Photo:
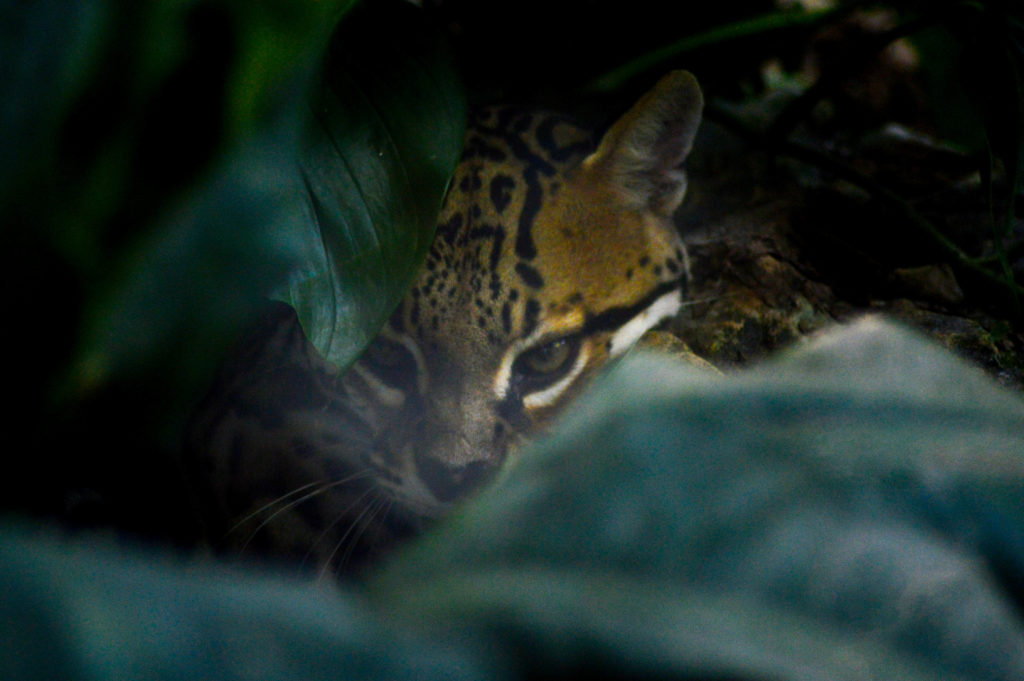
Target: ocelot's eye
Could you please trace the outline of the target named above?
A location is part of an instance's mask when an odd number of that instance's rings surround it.
[[[403,344],[384,337],[378,337],[368,347],[360,359],[360,363],[380,379],[391,386],[402,388],[415,384],[418,373],[418,365],[415,357]]]
[[[537,389],[554,383],[571,370],[579,353],[580,341],[577,335],[557,339],[530,349],[518,356],[513,365],[513,373],[525,389]]]

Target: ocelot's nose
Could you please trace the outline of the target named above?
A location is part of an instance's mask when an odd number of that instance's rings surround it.
[[[439,502],[446,503],[456,501],[472,491],[492,475],[496,467],[488,461],[474,461],[462,464],[450,464],[426,455],[417,455],[416,464],[420,480],[424,483]]]

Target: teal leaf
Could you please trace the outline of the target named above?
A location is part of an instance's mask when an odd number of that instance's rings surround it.
[[[437,34],[429,29],[420,12],[406,3],[378,2],[360,8],[335,34],[319,90],[313,101],[313,117],[301,156],[301,175],[305,188],[312,255],[293,275],[278,296],[297,310],[302,327],[320,353],[339,367],[346,367],[373,337],[405,293],[430,244],[447,183],[460,154],[465,127],[465,107],[461,87]]]
[[[640,355],[627,359],[589,392],[543,442],[523,453],[502,478],[361,582],[342,586],[301,583],[291,577],[231,569],[189,556],[188,564],[91,542],[57,538],[8,523],[0,528],[0,622],[10,623],[0,638],[0,666],[13,678],[472,678],[672,678],[709,679],[1017,681],[1024,676],[1024,627],[1019,608],[1024,596],[1024,401],[944,350],[900,327],[870,319],[824,336],[759,368],[723,377],[685,366],[669,356]]]
[[[112,273],[94,290],[85,319],[84,341],[69,386],[79,392],[156,367],[185,400],[192,399],[211,374],[218,357],[263,300],[275,292],[296,308],[307,332],[325,356],[342,366],[373,336],[405,290],[428,245],[447,181],[460,151],[465,123],[461,90],[435,34],[425,33],[421,12],[402,3],[385,17],[376,9],[390,5],[377,3],[344,19],[327,53],[316,55],[317,65],[294,71],[290,87],[278,90],[275,107],[263,107],[260,125],[229,150],[193,194],[173,203],[157,226],[118,256]]]
[[[68,387],[88,392],[116,377],[124,378],[155,369],[171,379],[170,387],[183,387],[187,396],[209,379],[220,353],[259,307],[262,299],[304,260],[307,246],[299,236],[304,228],[301,190],[294,161],[295,135],[288,124],[255,137],[226,160],[201,191],[179,204],[147,237],[121,257],[120,272],[97,291],[84,322],[84,342]]]
[[[7,2],[0,6],[0,24],[4,28],[0,40],[0,177],[0,216],[8,207],[8,203],[17,197],[26,180],[43,169],[45,161],[54,151],[56,132],[69,105],[85,86],[98,57],[98,45],[109,20],[107,3],[93,0],[78,0],[71,2],[50,0],[30,3]]]
[[[843,679],[900,678],[1020,679],[1024,673],[1024,636],[1012,580],[1001,581],[992,565],[1021,567],[1019,552],[1024,531],[1024,403],[945,351],[900,328],[869,320],[752,371],[725,378],[704,374],[664,357],[639,356],[627,361],[577,405],[549,440],[524,453],[500,481],[387,565],[369,586],[381,607],[435,630],[454,621],[528,653],[530,667],[708,678]]]
[[[389,624],[369,609],[356,593],[331,589],[292,577],[208,565],[199,566],[137,550],[129,551],[97,539],[72,541],[5,521],[0,527],[0,633],[0,665],[5,680],[74,679],[79,681],[208,679],[319,680],[443,679],[473,681],[500,678],[480,654],[436,637],[414,637]]]

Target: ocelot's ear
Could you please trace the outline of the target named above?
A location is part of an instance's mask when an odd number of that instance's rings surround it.
[[[691,149],[701,119],[704,100],[695,76],[686,71],[673,71],[664,77],[608,130],[595,153],[586,159],[585,165],[609,176],[609,180],[621,191],[628,203],[641,210],[649,210],[666,217],[671,216],[681,203],[686,191],[686,177],[681,167]]]

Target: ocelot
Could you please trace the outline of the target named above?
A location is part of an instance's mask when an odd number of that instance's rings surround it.
[[[678,70],[665,76],[593,145],[590,134],[558,115],[505,108],[484,109],[472,115],[462,158],[452,179],[428,258],[407,296],[359,360],[344,374],[323,360],[307,341],[291,308],[281,304],[259,322],[226,366],[188,429],[188,459],[210,540],[223,548],[298,559],[334,574],[354,570],[445,511],[488,478],[529,438],[542,430],[602,366],[631,347],[646,332],[681,308],[688,275],[687,254],[671,218],[685,196],[686,180],[682,167],[700,123],[703,99],[694,76]]]

